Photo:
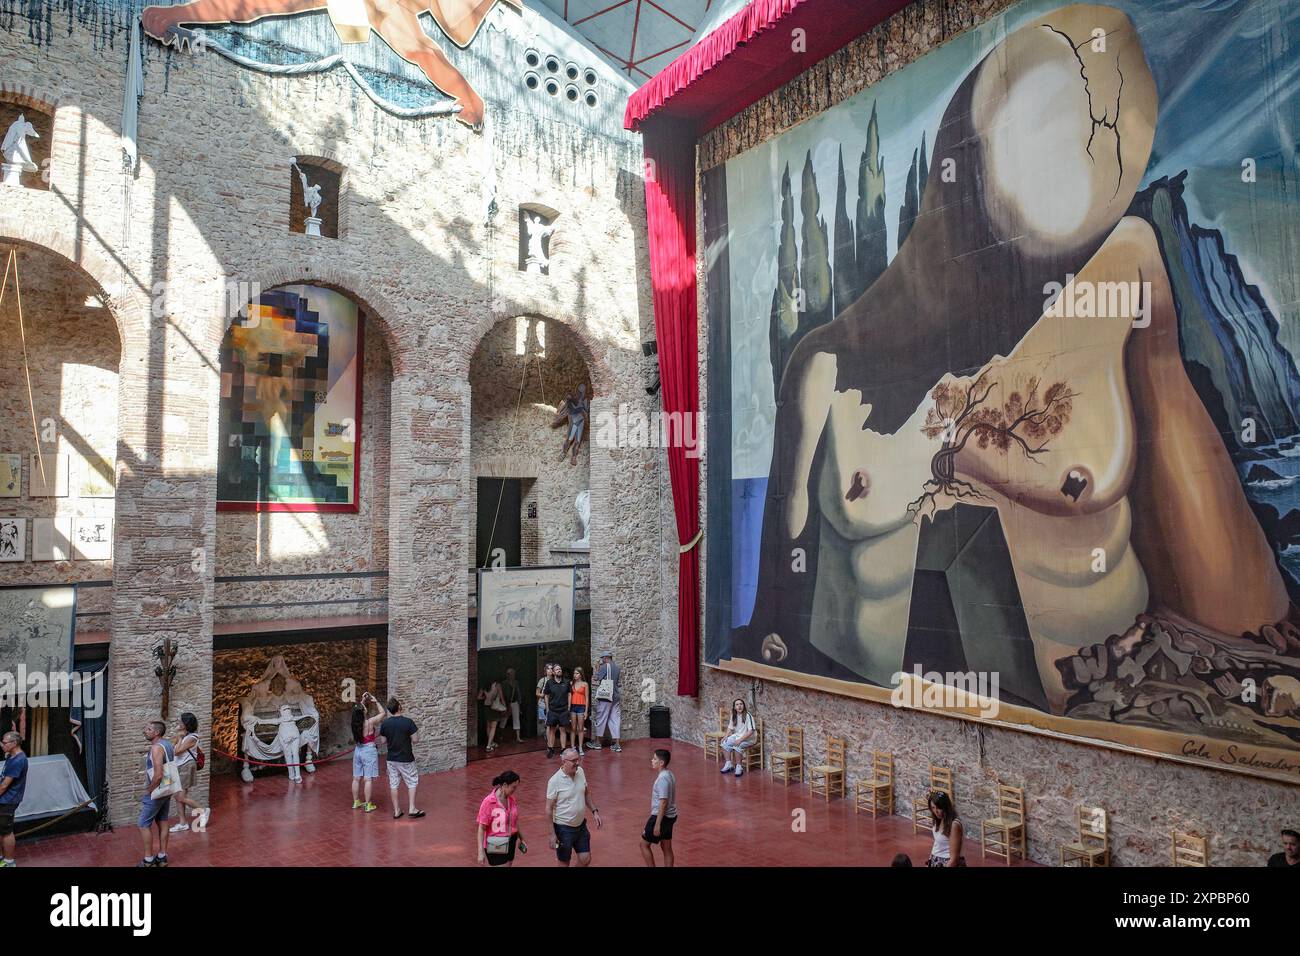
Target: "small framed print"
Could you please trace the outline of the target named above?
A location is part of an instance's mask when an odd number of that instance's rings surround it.
[[[0,498],[21,497],[21,462],[22,458],[21,454],[3,453],[0,457]]]
[[[66,497],[68,493],[69,462],[67,455],[31,455],[28,479],[29,497]]]
[[[75,519],[73,527],[73,541],[74,555],[77,560],[107,560],[112,557],[113,535],[113,518],[82,517]]]
[[[80,498],[113,498],[115,494],[115,486],[114,459],[107,457],[90,455],[81,460],[78,493]]]
[[[73,554],[73,517],[62,517],[58,518],[33,518],[31,561],[66,561],[71,559]]]
[[[0,562],[20,562],[25,560],[26,552],[26,518],[17,518],[5,517],[0,519]]]

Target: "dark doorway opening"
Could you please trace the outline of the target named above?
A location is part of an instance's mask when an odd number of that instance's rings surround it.
[[[521,528],[522,478],[478,478],[477,489],[476,530],[476,567],[480,568],[503,564],[506,568],[521,566]]]

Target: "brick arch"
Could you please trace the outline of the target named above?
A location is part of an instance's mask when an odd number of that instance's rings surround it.
[[[515,310],[493,311],[478,319],[470,329],[461,348],[454,356],[452,374],[460,380],[468,381],[472,359],[482,341],[498,323],[520,317],[535,318],[562,326],[574,339],[579,353],[587,367],[591,380],[594,397],[605,398],[612,396],[615,381],[608,345],[594,338],[576,316],[562,314],[533,307]]]
[[[306,265],[295,268],[284,266],[269,270],[257,276],[252,280],[260,289],[268,291],[279,286],[298,284],[314,285],[333,290],[351,299],[363,308],[367,318],[380,332],[392,364],[394,378],[398,377],[406,370],[409,351],[416,345],[408,340],[409,335],[396,317],[406,314],[399,310],[367,280],[347,270],[334,267],[316,268]],[[222,328],[222,339],[226,331]]]
[[[143,290],[122,281],[120,270],[84,242],[75,242],[60,230],[28,222],[24,218],[0,214],[0,242],[33,248],[52,254],[83,274],[105,302],[116,328],[124,356],[129,345],[147,346],[150,301]]]
[[[60,105],[61,97],[48,88],[36,85],[14,81],[0,81],[0,100],[35,109],[52,117]]]

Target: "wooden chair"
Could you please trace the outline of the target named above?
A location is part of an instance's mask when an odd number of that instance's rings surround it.
[[[846,744],[845,739],[827,736],[827,760],[825,764],[809,766],[810,791],[814,795],[822,795],[828,803],[833,793],[837,793],[841,797],[846,796],[846,757],[845,750]]]
[[[929,787],[926,793],[912,802],[912,816],[915,833],[922,829],[932,830],[932,819],[929,812],[929,793],[936,791],[946,792],[955,809],[955,801],[953,787],[953,774],[951,768],[938,767],[930,765]]]
[[[1064,866],[1077,861],[1084,867],[1108,867],[1110,862],[1109,857],[1109,837],[1107,811],[1103,808],[1080,805],[1077,809],[1078,842],[1064,845],[1060,848],[1060,865]]]
[[[709,731],[704,734],[704,751],[706,758],[710,758],[720,762],[722,753],[720,744],[726,735],[726,728],[728,721],[726,708],[720,707],[718,711],[719,721],[719,729],[715,731]]]
[[[792,772],[797,783],[803,783],[803,759],[804,755],[803,732],[801,728],[787,726],[787,739],[785,751],[773,752],[770,759],[771,772],[774,779],[780,778],[787,787],[790,782]]]
[[[997,788],[997,817],[983,821],[981,829],[982,859],[990,854],[1003,859],[1010,865],[1012,856],[1017,852],[1022,860],[1026,860],[1026,831],[1024,789],[999,784]]]
[[[855,788],[855,812],[867,811],[874,817],[879,813],[892,816],[894,795],[893,788],[893,753],[873,751],[872,774],[871,778],[857,781]]]
[[[1188,833],[1175,830],[1172,834],[1172,859],[1174,867],[1208,867],[1208,843],[1207,838]]]
[[[764,737],[764,722],[762,718],[755,718],[756,737],[757,743],[752,747],[742,751],[745,770],[748,772],[756,769],[761,771],[763,767]]]

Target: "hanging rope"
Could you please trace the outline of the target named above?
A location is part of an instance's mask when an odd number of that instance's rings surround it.
[[[505,479],[500,479],[499,492],[487,549],[485,551],[485,561],[482,567],[486,568],[490,560],[502,501],[504,493]],[[522,404],[522,398],[528,374],[529,364],[529,359],[534,357],[538,359],[539,381],[541,377],[541,358],[530,354],[525,356],[521,374],[521,380],[517,396],[516,407],[516,422],[520,422],[519,415]],[[544,381],[542,387],[543,404],[545,404]]]
[[[23,315],[16,249],[10,248],[3,282],[0,286],[0,307],[2,307],[11,269],[13,273],[24,370],[29,398],[29,407],[37,453],[37,458],[43,485],[48,486],[35,411],[33,391],[25,335],[25,325]]]

